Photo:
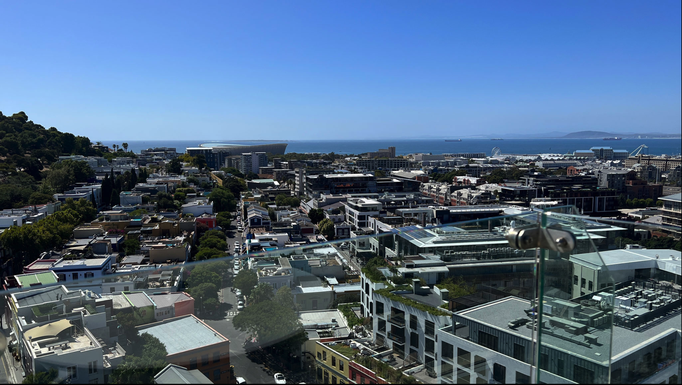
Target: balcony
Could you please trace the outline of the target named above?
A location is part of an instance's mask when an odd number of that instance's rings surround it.
[[[405,319],[404,315],[396,315],[392,314],[387,317],[388,322],[399,327],[404,328],[405,326]]]
[[[405,344],[405,337],[403,332],[403,334],[399,334],[391,332],[388,332],[387,334],[389,339],[390,339],[395,342],[401,344]]]

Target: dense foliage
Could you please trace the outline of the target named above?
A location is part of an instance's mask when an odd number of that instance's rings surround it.
[[[133,343],[130,345],[123,363],[116,368],[112,373],[110,377],[110,382],[116,384],[149,384],[154,383],[154,376],[162,369],[166,366],[166,362],[167,350],[164,344],[157,338],[147,333],[143,333],[142,335],[133,339]]]
[[[37,192],[41,189],[40,182],[51,174],[43,171],[55,163],[61,155],[101,156],[102,152],[92,147],[89,138],[62,132],[53,127],[47,129],[29,120],[27,115],[23,111],[9,116],[5,116],[0,111],[0,209],[22,207],[27,205],[33,193]],[[38,200],[30,204],[45,203],[45,196]],[[47,195],[52,192],[43,190],[42,194]],[[59,178],[55,176],[52,181],[58,182]],[[60,172],[63,177],[65,172]]]
[[[279,352],[287,352],[296,351],[308,339],[296,312],[296,308],[290,288],[282,286],[272,298],[272,287],[268,284],[257,292],[262,292],[254,302],[249,301],[249,306],[245,307],[233,320],[234,325],[237,329],[248,332],[257,337],[259,345],[274,348]],[[265,293],[266,288],[271,294]]]

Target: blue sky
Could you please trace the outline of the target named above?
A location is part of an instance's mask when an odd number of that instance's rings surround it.
[[[201,139],[356,139],[446,137],[601,130],[615,132],[681,132],[681,9],[679,0],[635,1],[287,1],[219,1],[213,2],[133,1],[4,2],[0,30],[0,111],[7,115],[23,110],[34,122],[98,140]]]

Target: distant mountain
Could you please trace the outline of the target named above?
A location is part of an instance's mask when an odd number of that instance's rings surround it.
[[[599,131],[579,131],[581,132],[576,132],[565,135],[563,138],[574,139],[592,139],[610,137],[620,136],[622,135]]]
[[[596,139],[616,137],[627,139],[674,139],[681,138],[682,134],[670,134],[654,132],[640,133],[613,133],[601,131],[580,131],[565,135],[563,138],[572,139]]]

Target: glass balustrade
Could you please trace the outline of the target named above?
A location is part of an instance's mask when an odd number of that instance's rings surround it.
[[[275,382],[274,375],[281,372],[288,382],[333,383],[676,383],[680,375],[680,251],[674,240],[642,241],[642,236],[667,234],[665,227],[583,217],[570,206],[443,225],[394,228],[387,226],[354,230],[355,238],[285,247],[285,237],[272,236],[270,248],[247,241],[244,254],[193,262],[149,263],[149,256],[93,255],[87,259],[51,258],[24,274],[4,278],[4,371],[9,382],[20,382],[26,376],[35,381],[83,383],[163,382],[170,376],[204,378],[215,383],[235,383],[239,377],[254,383]],[[647,241],[651,245],[668,247],[656,249],[633,245]]]

